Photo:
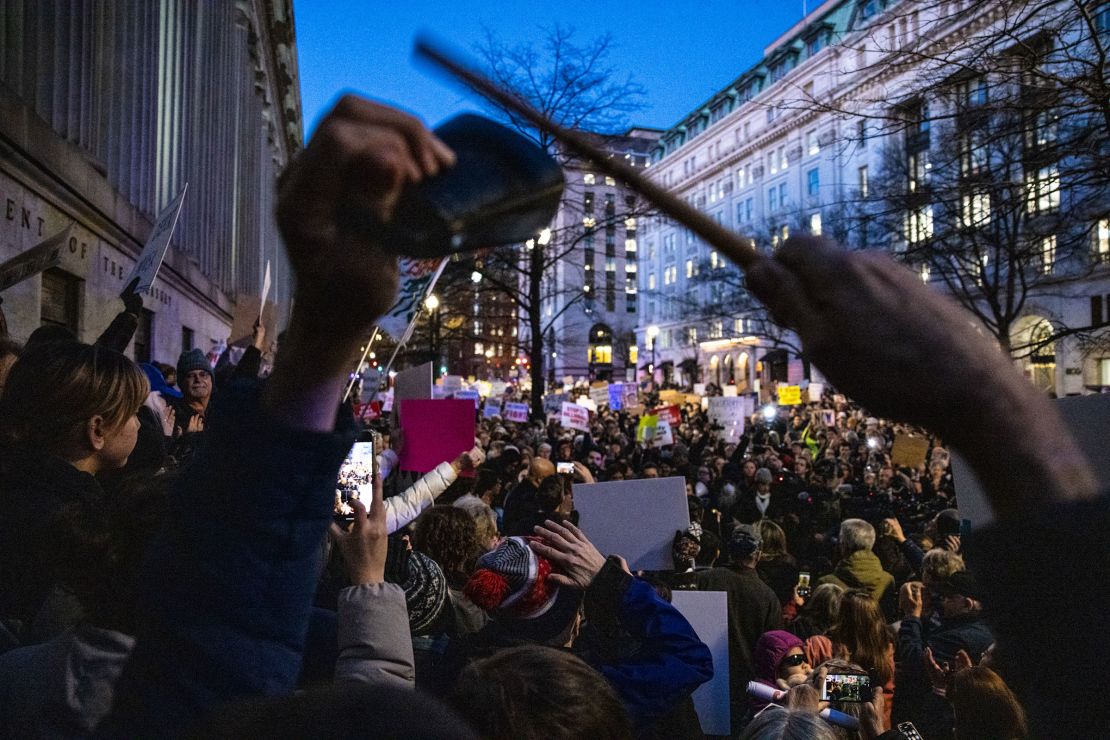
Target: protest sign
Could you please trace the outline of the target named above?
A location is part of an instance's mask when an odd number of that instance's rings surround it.
[[[631,570],[669,570],[673,568],[672,546],[676,530],[686,531],[690,525],[684,477],[665,478],[573,485],[575,509],[579,512],[581,529],[603,555],[617,554],[625,557]]]
[[[610,385],[606,382],[592,384],[589,390],[589,398],[597,406],[605,405],[609,403],[609,391]]]
[[[608,404],[610,409],[616,411],[622,410],[623,406],[623,398],[624,384],[616,383],[608,385]]]
[[[272,328],[277,325],[277,306],[272,302],[263,303],[260,297],[246,292],[238,292],[236,299],[235,309],[233,315],[232,327],[228,344],[235,347],[244,347],[249,346],[253,338],[254,324],[261,317],[262,326]]]
[[[499,397],[504,394],[507,388],[507,382],[499,380],[495,380],[490,382],[490,390],[489,394],[492,396]]]
[[[463,389],[463,379],[461,376],[453,375],[445,375],[442,379],[442,383],[443,391],[446,396],[450,396]]]
[[[487,401],[483,411],[483,418],[490,418],[501,415],[501,403],[498,401],[489,400]]]
[[[738,395],[737,389],[735,385],[726,385],[722,387],[722,397],[737,397]]]
[[[807,388],[807,398],[809,403],[815,403],[820,402],[825,387],[823,383],[818,383],[810,382]]]
[[[633,383],[625,383],[623,386],[622,406],[624,410],[629,411],[639,407],[639,395],[637,386]]]
[[[265,270],[262,286],[261,297],[261,306],[265,306],[272,285],[271,266],[270,260],[267,260]],[[262,312],[260,306],[259,322],[264,324]]]
[[[432,373],[432,364],[428,362],[399,372],[394,379],[394,413],[398,420],[400,419],[400,402],[407,399],[418,400],[429,400],[433,398]]]
[[[529,418],[530,408],[527,403],[509,402],[504,405],[504,418],[508,421],[519,423],[526,423]]]
[[[636,438],[638,442],[647,443],[652,441],[654,437],[658,419],[655,415],[649,414],[645,414],[640,417],[638,422]]]
[[[675,405],[669,405],[656,408],[653,412],[660,420],[665,420],[670,426],[675,427],[681,423],[681,415],[679,407]]]
[[[563,402],[561,406],[560,417],[560,423],[564,428],[582,431],[589,431],[589,413],[586,408],[575,403],[567,402]]]
[[[786,385],[778,387],[778,401],[779,405],[799,405],[802,403],[801,396],[801,387],[794,385]]]
[[[685,403],[689,405],[693,405],[695,406],[700,405],[702,398],[700,395],[692,394],[685,394]]]
[[[713,659],[713,677],[694,691],[692,697],[703,734],[716,736],[730,736],[729,668],[728,637],[728,614],[727,591],[705,591],[675,590],[672,595],[672,604],[689,622],[702,642],[709,648]]]
[[[464,389],[455,392],[453,397],[456,399],[472,400],[475,410],[480,406],[480,396],[479,391],[471,389]]]
[[[664,418],[658,418],[656,423],[655,430],[652,440],[653,447],[662,447],[675,444],[672,431],[670,424]]]
[[[821,411],[821,420],[823,425],[827,427],[832,428],[836,426],[836,412],[831,409],[825,409]]]
[[[557,414],[561,413],[563,403],[569,401],[569,395],[566,393],[554,393],[543,396],[543,405],[545,413],[550,414]]]
[[[408,341],[406,334],[415,317],[423,308],[423,304],[426,294],[430,291],[446,263],[446,259],[435,258],[423,259],[404,257],[399,260],[399,282],[397,300],[377,321],[378,327],[396,341]]]
[[[596,403],[590,397],[580,397],[574,402],[588,410],[588,411],[596,413],[598,408]]]
[[[694,394],[700,396],[704,396],[706,391],[706,383],[693,383],[693,390]]]
[[[382,412],[387,413],[393,411],[394,399],[394,389],[390,389],[381,394],[382,404]]]
[[[711,423],[722,427],[722,435],[726,442],[736,444],[744,433],[748,402],[746,398],[734,397],[710,397],[708,401],[708,416]]]
[[[662,390],[659,394],[660,402],[664,404],[680,404],[684,402],[685,398],[685,394],[679,391],[673,390]]]
[[[154,281],[168,250],[174,229],[178,219],[188,187],[187,182],[182,190],[158,215],[151,233],[135,265],[122,284],[129,285],[132,280],[139,278],[134,292],[141,294],[151,292]]]
[[[891,453],[892,464],[896,467],[907,467],[915,469],[924,463],[928,449],[928,439],[921,437],[912,437],[908,435],[898,434],[895,438]]]
[[[473,400],[463,399],[421,400],[405,399],[398,402],[401,409],[401,428],[404,434],[404,443],[400,452],[399,469],[424,473],[431,471],[442,462],[449,462],[474,446],[474,429],[475,425]]]
[[[0,291],[55,266],[61,261],[62,249],[67,245],[73,226],[72,221],[67,227],[36,245],[0,265]]]

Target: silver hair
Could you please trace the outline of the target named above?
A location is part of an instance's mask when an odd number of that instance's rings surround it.
[[[837,740],[838,736],[833,728],[813,712],[801,710],[789,710],[772,706],[757,715],[740,736],[740,740]]]
[[[839,531],[840,545],[842,551],[846,554],[861,550],[871,550],[875,544],[876,534],[874,527],[869,523],[861,519],[846,519],[841,523]]]

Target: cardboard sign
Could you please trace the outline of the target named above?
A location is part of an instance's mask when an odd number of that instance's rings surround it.
[[[589,390],[589,399],[597,406],[605,405],[609,403],[609,394],[610,384],[603,382],[591,386]]]
[[[693,391],[695,395],[700,396],[704,396],[706,392],[706,383],[693,383]]]
[[[672,546],[676,530],[684,531],[690,526],[684,477],[665,478],[573,485],[575,509],[579,512],[581,529],[603,555],[619,554],[627,560],[631,570],[669,570],[673,568]]]
[[[685,394],[679,391],[673,390],[662,390],[659,394],[660,401],[664,404],[680,404],[684,402]]]
[[[508,402],[504,404],[504,418],[508,421],[519,423],[527,423],[529,418],[530,411],[530,407],[528,403]]]
[[[483,418],[490,418],[501,415],[501,402],[490,400],[492,401],[487,401],[483,411]]]
[[[66,228],[0,265],[0,290],[3,290],[49,269],[60,262],[63,248],[67,245],[73,226],[72,221]]]
[[[736,444],[744,432],[748,406],[747,399],[738,397],[710,397],[708,401],[708,415],[710,422],[723,428],[722,435],[727,443]]]
[[[123,282],[125,286],[138,276],[139,280],[135,293],[150,293],[155,279],[170,245],[171,238],[179,216],[188,187],[187,182],[180,194],[159,213],[151,233],[142,251],[136,264]]]
[[[454,393],[454,398],[459,399],[472,400],[475,410],[480,406],[480,395],[479,391],[471,389],[464,389]]]
[[[778,403],[781,405],[799,405],[802,403],[801,394],[801,388],[798,386],[791,386],[780,386],[778,390]]]
[[[623,409],[624,388],[624,384],[615,383],[608,386],[608,405],[611,410],[618,411]]]
[[[405,400],[429,400],[433,398],[432,369],[432,363],[428,362],[402,371],[394,377],[394,400],[393,410],[399,422],[401,402]]]
[[[705,591],[675,590],[672,595],[672,604],[689,622],[702,642],[710,649],[713,661],[713,677],[694,691],[692,697],[702,730],[706,735],[727,736],[731,733],[730,723],[727,591]]]
[[[277,306],[272,302],[263,303],[260,297],[246,292],[241,292],[237,294],[231,332],[228,344],[237,347],[249,346],[252,340],[254,325],[261,315],[263,327],[274,328],[277,324]]]
[[[896,467],[903,467],[916,468],[925,462],[928,449],[928,439],[921,437],[912,437],[908,435],[896,435],[891,452],[891,462]]]
[[[674,444],[674,440],[671,426],[664,418],[658,418],[652,440],[653,447],[663,447]]]
[[[807,394],[808,402],[813,403],[820,402],[825,386],[823,383],[818,383],[810,382],[807,388]]]
[[[564,428],[582,431],[589,431],[589,413],[586,408],[575,403],[563,402],[561,406],[560,417],[560,423]]]
[[[656,408],[653,412],[659,419],[665,421],[672,427],[677,427],[681,422],[681,413],[679,407],[675,405],[669,405]]]
[[[427,473],[443,462],[451,461],[474,446],[475,419],[473,402],[467,399],[421,400],[405,399],[399,402],[401,409],[401,428],[404,434],[404,444],[400,452],[399,469]]]
[[[722,387],[722,397],[737,397],[738,393],[735,385],[726,385]]]

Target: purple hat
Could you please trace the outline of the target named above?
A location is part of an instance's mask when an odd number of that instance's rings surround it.
[[[757,642],[753,656],[753,660],[756,676],[760,680],[774,685],[778,674],[778,667],[785,656],[794,648],[803,648],[803,641],[791,633],[781,630],[774,630],[763,633]]]

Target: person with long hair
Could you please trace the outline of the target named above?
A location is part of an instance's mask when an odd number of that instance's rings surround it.
[[[476,521],[466,510],[452,506],[434,506],[423,513],[415,523],[413,548],[432,558],[442,568],[447,580],[451,603],[454,611],[456,636],[478,631],[487,621],[486,614],[465,595],[463,589],[475,566],[475,562],[486,550],[479,538]]]
[[[859,665],[870,675],[873,687],[881,687],[886,695],[884,725],[889,730],[891,699],[895,690],[894,675],[894,641],[888,629],[877,601],[866,590],[854,589],[846,592],[841,600],[837,621],[829,634],[833,655]]]
[[[953,674],[948,695],[955,714],[955,740],[1022,740],[1028,736],[1025,713],[1017,698],[998,674],[989,668],[981,665],[963,669]]]
[[[26,350],[10,370],[0,401],[0,512],[0,572],[4,575],[0,592],[0,620],[14,620],[25,628],[33,622],[54,584],[43,564],[51,561],[51,552],[44,552],[42,534],[52,526],[52,520],[66,502],[83,501],[93,505],[104,497],[96,475],[124,467],[135,446],[139,430],[138,412],[150,390],[144,371],[124,355],[106,348],[69,341],[39,343]],[[34,639],[47,639],[56,634],[52,627],[49,634],[37,634]],[[69,625],[64,617],[56,626],[61,629]]]

